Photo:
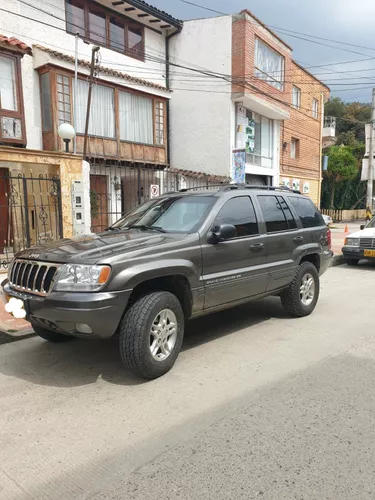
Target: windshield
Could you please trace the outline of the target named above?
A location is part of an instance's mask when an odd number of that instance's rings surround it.
[[[151,200],[141,205],[126,215],[114,224],[112,228],[122,229],[136,227],[146,229],[160,229],[166,232],[176,232],[183,233],[196,231],[202,222],[209,209],[216,199],[208,196],[184,196],[176,196]]]
[[[375,217],[369,221],[366,225],[365,227],[366,229],[369,228],[375,228]]]

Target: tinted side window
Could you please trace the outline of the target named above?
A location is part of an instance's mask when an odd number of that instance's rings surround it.
[[[289,229],[287,221],[282,208],[281,203],[282,198],[271,195],[259,195],[258,199],[263,215],[266,225],[267,232],[275,232],[284,231]]]
[[[233,198],[224,205],[217,216],[215,222],[215,226],[223,224],[231,224],[235,226],[237,233],[236,237],[241,237],[259,234],[258,225],[254,208],[251,199],[247,196]]]
[[[286,219],[288,224],[288,228],[291,229],[295,229],[297,228],[297,224],[291,211],[284,198],[280,197],[277,197],[280,203],[284,213]]]
[[[317,208],[310,199],[301,197],[289,197],[289,198],[301,220],[303,227],[306,228],[317,227],[324,226],[324,222],[320,213]]]

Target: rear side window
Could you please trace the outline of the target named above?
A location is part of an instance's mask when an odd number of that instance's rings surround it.
[[[235,226],[237,233],[236,237],[241,237],[255,235],[259,234],[258,225],[254,208],[251,199],[247,196],[233,198],[226,202],[218,214],[215,221],[215,225],[218,226],[222,224],[230,224]]]
[[[299,197],[289,197],[289,199],[292,204],[301,220],[302,224],[304,228],[308,228],[324,226],[324,222],[322,216],[317,208],[309,198]]]
[[[266,225],[267,232],[278,232],[297,228],[296,222],[291,212],[284,199],[280,196],[268,195],[259,195],[258,199],[263,215]]]

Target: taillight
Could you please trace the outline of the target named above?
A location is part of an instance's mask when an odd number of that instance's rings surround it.
[[[332,230],[328,229],[327,234],[327,240],[329,249],[331,249],[332,245],[332,236],[331,231]]]

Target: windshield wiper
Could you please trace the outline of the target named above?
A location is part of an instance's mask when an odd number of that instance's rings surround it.
[[[167,233],[167,231],[162,228],[158,226],[153,226],[138,224],[140,225],[135,224],[128,227],[129,229],[133,229],[150,230],[154,230],[163,233]]]
[[[111,226],[107,228],[106,231],[120,231],[123,230],[119,227],[115,227]]]

